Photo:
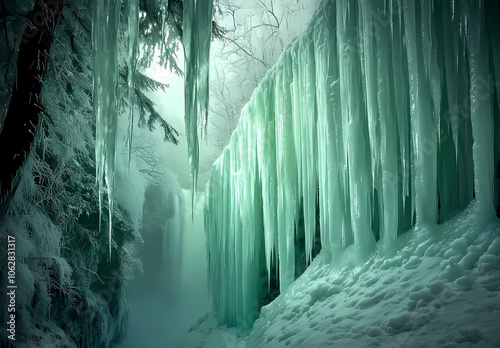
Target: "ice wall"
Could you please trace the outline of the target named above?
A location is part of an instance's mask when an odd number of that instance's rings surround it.
[[[101,212],[104,188],[107,190],[109,219],[109,252],[111,258],[111,243],[114,196],[115,163],[117,134],[118,112],[117,84],[118,74],[117,40],[121,2],[116,0],[92,0],[92,12],[93,68],[94,92],[93,96],[94,110],[96,117],[96,145],[95,149],[96,161],[96,178],[99,189],[99,212]]]
[[[299,218],[304,218],[305,250],[306,260],[310,261],[316,230],[320,230],[322,248],[331,254],[352,245],[361,259],[379,242],[387,245],[414,224],[434,224],[444,221],[463,208],[475,196],[484,220],[494,219],[500,185],[494,179],[500,163],[500,131],[498,75],[500,71],[499,25],[493,14],[500,13],[498,3],[491,1],[439,1],[387,0],[368,1],[324,0],[309,26],[283,53],[279,61],[267,74],[242,112],[240,122],[223,154],[214,164],[205,197],[205,228],[208,240],[210,284],[214,307],[223,323],[242,326],[251,325],[265,289],[261,280],[263,272],[278,272],[281,293],[295,278],[297,230]]]
[[[209,56],[212,22],[213,0],[185,0],[183,3],[183,40],[185,63],[185,121],[190,169],[192,196],[192,201],[194,205],[194,197],[197,186],[197,181],[199,161],[198,123],[203,124],[202,128],[206,129],[208,110],[208,90]]]

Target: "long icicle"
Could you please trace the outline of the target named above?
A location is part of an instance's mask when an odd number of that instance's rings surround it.
[[[165,43],[166,35],[166,26],[165,28],[166,23],[166,19],[168,4],[168,0],[161,0],[161,20],[162,18],[161,27],[161,37],[160,54],[164,54]]]
[[[102,192],[106,186],[108,197],[109,227],[108,241],[109,245],[109,256],[111,259],[112,220],[114,197],[114,181],[118,112],[117,86],[118,66],[117,39],[121,1],[113,0],[93,0],[93,26],[92,31],[93,41],[94,97],[93,104],[96,117],[96,179],[99,191],[99,231],[101,226]]]
[[[130,168],[131,155],[132,151],[133,128],[134,122],[134,110],[135,84],[134,82],[136,70],[136,61],[138,48],[139,28],[139,0],[129,0],[128,5],[128,27],[126,31],[126,35],[128,39],[128,55],[127,59],[128,71],[128,91],[129,111],[129,115],[128,154],[128,163]]]
[[[197,181],[199,165],[199,145],[197,132],[199,116],[202,116],[201,120],[206,124],[208,112],[209,55],[211,34],[213,4],[213,0],[185,0],[183,6],[183,40],[185,63],[185,124],[187,136],[191,183],[192,197],[192,215],[194,208],[194,196],[197,186]]]

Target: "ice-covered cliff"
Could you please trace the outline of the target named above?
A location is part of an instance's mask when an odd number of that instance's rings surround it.
[[[309,27],[283,53],[280,60],[268,73],[242,111],[240,122],[222,156],[215,162],[206,191],[205,226],[208,239],[210,284],[214,307],[223,323],[242,326],[251,326],[267,290],[267,283],[276,273],[282,293],[302,270],[296,268],[310,263],[315,243],[320,243],[324,252],[335,255],[350,245],[354,246],[357,261],[365,259],[379,242],[389,250],[399,236],[413,226],[431,226],[449,219],[475,198],[479,222],[494,219],[498,200],[499,184],[496,178],[500,161],[500,90],[497,82],[500,77],[500,28],[494,14],[500,11],[495,1],[430,1],[390,0],[370,1],[324,0]]]

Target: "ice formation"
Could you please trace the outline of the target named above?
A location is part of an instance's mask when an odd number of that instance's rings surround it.
[[[128,91],[129,113],[129,132],[128,136],[129,141],[128,143],[129,151],[129,165],[130,165],[132,146],[133,133],[134,115],[135,87],[134,78],[135,80],[137,54],[139,37],[139,0],[128,0],[128,26],[126,31],[126,35],[128,39],[128,54],[127,58],[128,74]]]
[[[208,111],[208,92],[209,56],[212,22],[213,0],[185,0],[183,3],[183,40],[185,63],[185,121],[191,181],[192,197],[194,203],[194,196],[197,185],[197,180],[199,163],[198,122],[202,123],[206,130],[206,126]]]
[[[117,37],[118,31],[121,2],[116,0],[94,0],[92,4],[93,15],[92,24],[94,83],[94,110],[96,117],[96,145],[95,149],[96,161],[96,178],[99,189],[99,212],[101,212],[102,201],[104,188],[107,188],[109,219],[109,252],[111,256],[112,219],[113,213],[116,141],[117,141],[118,104],[117,91],[118,67]]]
[[[280,291],[284,291],[295,279],[297,260],[303,256],[309,263],[318,228],[322,250],[333,255],[352,244],[360,260],[378,243],[393,245],[396,238],[415,224],[425,226],[446,221],[463,208],[475,197],[484,221],[494,218],[499,188],[494,175],[500,161],[500,103],[498,81],[500,70],[499,25],[493,14],[499,10],[493,1],[430,1],[390,0],[370,1],[324,0],[310,25],[283,53],[279,61],[267,74],[242,112],[239,124],[223,154],[214,164],[205,197],[205,227],[209,252],[209,278],[214,307],[223,323],[247,327],[258,308],[263,291],[262,272],[279,274]],[[299,250],[297,241],[303,233],[305,240],[305,250]]]

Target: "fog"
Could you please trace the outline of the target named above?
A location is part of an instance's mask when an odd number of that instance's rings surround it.
[[[190,347],[196,345],[195,338],[188,335],[189,327],[209,309],[207,288],[206,265],[205,238],[203,230],[203,203],[201,195],[196,195],[193,218],[191,221],[191,193],[178,187],[168,190],[155,186],[147,189],[141,233],[145,244],[138,246],[138,256],[143,262],[143,274],[136,277],[128,286],[127,294],[129,305],[129,317],[127,335],[118,347],[126,348],[147,347]]]

